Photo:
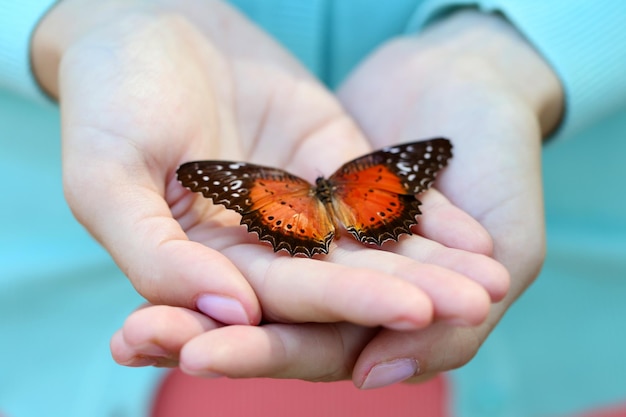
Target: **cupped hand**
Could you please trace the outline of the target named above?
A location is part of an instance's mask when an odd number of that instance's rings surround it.
[[[60,101],[62,117],[64,182],[68,201],[77,218],[101,242],[141,294],[152,304],[177,306],[202,313],[223,324],[257,324],[262,318],[274,322],[346,322],[404,330],[423,328],[437,318],[470,325],[484,321],[491,301],[505,296],[508,278],[500,266],[484,254],[490,251],[490,239],[480,225],[434,190],[424,197],[423,237],[410,237],[379,251],[342,238],[323,259],[293,258],[283,253],[276,254],[239,226],[239,217],[182,188],[175,179],[176,166],[189,160],[208,159],[244,160],[281,167],[310,180],[333,171],[343,162],[371,150],[371,146],[334,97],[267,36],[221,2],[97,2],[70,0],[58,4],[42,23],[34,37],[33,64],[43,86]]]
[[[418,380],[461,366],[471,359],[505,312],[538,275],[545,255],[545,233],[541,171],[541,140],[556,128],[563,112],[563,92],[557,76],[543,59],[511,25],[501,17],[466,10],[456,14],[417,37],[407,38],[388,44],[356,71],[339,93],[342,102],[376,147],[386,142],[388,137],[426,136],[436,133],[455,138],[456,160],[438,181],[438,188],[453,204],[469,213],[487,229],[494,241],[493,257],[506,267],[511,276],[511,288],[505,299],[495,305],[486,321],[479,326],[463,328],[442,322],[414,332],[401,332],[385,329],[362,351],[355,366],[355,381],[376,364],[386,364],[405,359],[415,359],[419,365]],[[372,80],[386,80],[376,84]]]

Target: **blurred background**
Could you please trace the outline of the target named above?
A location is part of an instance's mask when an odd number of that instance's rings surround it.
[[[546,210],[548,221],[548,256],[542,275],[509,312],[470,365],[420,386],[402,385],[361,393],[349,383],[315,384],[296,381],[248,380],[197,380],[178,373],[168,374],[164,370],[126,368],[113,363],[108,350],[108,338],[123,323],[124,317],[142,301],[105,252],[74,219],[63,198],[61,178],[60,126],[58,109],[53,105],[34,103],[2,90],[0,96],[0,270],[0,412],[8,417],[35,416],[139,416],[152,409],[155,417],[207,415],[207,404],[216,416],[273,415],[450,416],[563,416],[626,417],[626,245],[625,137],[615,132],[626,132],[626,115],[614,114],[604,123],[567,140],[546,144],[544,155]],[[164,382],[177,388],[160,398],[154,410],[154,398]],[[184,414],[174,414],[183,404],[189,406]]]

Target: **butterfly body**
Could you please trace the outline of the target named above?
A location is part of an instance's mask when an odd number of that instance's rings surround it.
[[[420,202],[415,196],[430,187],[440,169],[444,167],[451,156],[451,144],[447,139],[437,138],[384,148],[346,163],[328,178],[318,177],[314,185],[281,169],[240,162],[218,161],[199,161],[184,163],[177,171],[179,180],[186,187],[242,215],[241,224],[245,224],[250,232],[257,232],[260,240],[269,242],[276,252],[285,248],[291,255],[301,254],[310,257],[316,254],[326,254],[332,241],[342,226],[360,242],[381,245],[388,240],[397,240],[401,234],[411,234],[410,228],[417,223],[416,216],[420,214]]]

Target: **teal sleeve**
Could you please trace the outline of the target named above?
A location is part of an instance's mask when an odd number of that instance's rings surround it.
[[[0,1],[0,89],[10,90],[37,100],[46,101],[46,97],[39,87],[31,71],[30,58],[30,44],[31,36],[39,21],[55,2],[54,0],[27,0],[23,1]]]
[[[626,28],[626,2],[619,0],[608,0],[588,1],[582,0],[536,1],[500,0],[466,1],[433,0],[425,2],[413,16],[411,27],[418,29],[460,7],[475,7],[485,12],[498,12],[503,14],[528,40],[543,56],[560,78],[566,94],[566,113],[556,137],[571,136],[626,106]]]

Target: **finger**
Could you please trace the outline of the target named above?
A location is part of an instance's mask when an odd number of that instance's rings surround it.
[[[460,325],[476,325],[482,323],[489,312],[490,306],[490,298],[483,286],[468,277],[453,270],[433,264],[417,262],[408,257],[393,252],[363,248],[360,244],[351,241],[342,243],[344,251],[336,250],[333,259],[337,262],[347,266],[366,268],[396,277],[418,288],[426,293],[431,301],[434,309],[435,319],[444,320]],[[445,248],[445,253],[458,257],[460,262],[477,263],[476,268],[482,269],[496,262],[486,257],[458,250]],[[428,245],[439,245],[424,238],[412,237],[417,240],[416,245],[427,251],[432,251]]]
[[[363,268],[358,265],[348,267],[323,260],[277,256],[266,247],[256,244],[247,244],[225,249],[224,253],[230,256],[250,282],[259,298],[263,301],[264,318],[274,322],[335,322],[346,321],[367,326],[376,326],[381,325],[399,330],[423,328],[432,322],[433,308],[430,298],[418,287],[412,283],[376,269]]]
[[[493,251],[493,243],[489,234],[479,223],[466,213],[454,205],[444,196],[436,190],[431,190],[420,197],[423,203],[423,214],[417,227],[418,235],[425,237],[435,242],[430,242],[414,238],[404,239],[401,244],[392,246],[394,252],[422,262],[428,262],[449,268],[466,276],[478,283],[489,293],[492,302],[497,302],[503,299],[507,293],[510,285],[510,280],[508,272],[501,264],[489,258]],[[452,251],[448,248],[461,249]],[[480,254],[488,256],[474,255]]]
[[[185,343],[195,337],[207,331],[220,327],[220,324],[200,313],[179,307],[163,306],[148,306],[134,312],[129,316],[120,330],[113,335],[110,345],[112,356],[117,363],[127,366],[147,366],[152,365],[172,367],[177,366],[179,353]]]
[[[400,244],[391,246],[394,253],[420,262],[431,263],[454,271],[468,278],[481,286],[488,294],[491,302],[499,302],[507,295],[510,285],[510,276],[508,270],[501,264],[490,257],[461,250],[444,247],[435,242],[418,237],[413,237],[405,240]]]
[[[253,291],[234,265],[225,257],[217,252],[198,243],[189,241],[178,223],[173,218],[163,195],[168,192],[153,179],[149,169],[127,143],[89,131],[82,135],[82,141],[93,142],[89,146],[78,144],[67,154],[64,175],[67,199],[76,216],[110,253],[118,265],[129,278],[139,293],[152,303],[183,306],[192,309],[199,309],[217,320],[227,323],[256,324],[260,318],[260,308]],[[101,156],[124,154],[124,164],[111,157]],[[79,156],[85,157],[91,162],[85,165],[77,160]],[[94,148],[98,149],[101,155],[94,154]]]
[[[377,330],[361,328],[345,323],[339,324],[311,324],[289,325],[274,324],[257,327],[247,326],[228,326],[200,335],[183,347],[180,358],[180,368],[187,373],[200,376],[226,376],[236,378],[264,377],[281,378],[292,378],[313,381],[336,381],[350,378],[353,363],[364,345]]]
[[[363,389],[369,389],[378,388],[407,380],[416,382],[428,379],[438,373],[458,368],[468,362],[476,353],[486,334],[476,328],[458,327],[451,326],[445,323],[438,323],[426,329],[413,332],[395,332],[388,330],[382,330],[367,346],[362,352],[355,364],[353,376],[353,381],[356,386]]]
[[[417,238],[418,239],[408,239],[393,249],[395,253],[423,262],[432,263],[452,270],[468,278],[482,287],[487,293],[491,302],[499,302],[507,295],[510,285],[510,276],[508,270],[501,264],[490,257],[484,255],[471,253],[456,249],[447,248],[433,242]]]
[[[481,224],[468,214],[450,202],[442,193],[435,189],[431,189],[417,197],[422,203],[421,209],[422,215],[418,217],[417,234],[438,242],[448,247],[486,255],[491,255],[493,251],[493,242],[488,232]]]

